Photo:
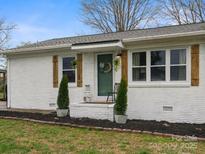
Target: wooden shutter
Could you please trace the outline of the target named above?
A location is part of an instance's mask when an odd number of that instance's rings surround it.
[[[82,74],[83,76],[82,71],[82,63],[83,57],[82,59],[82,54],[77,54],[77,87],[82,87],[83,82],[82,79]]]
[[[127,82],[128,80],[128,51],[127,50],[123,50],[122,52],[121,59],[121,67],[122,71],[121,69],[122,73],[122,78],[126,80]]]
[[[54,56],[53,57],[53,88],[57,88],[58,86],[58,56],[56,55]]]
[[[198,44],[196,45],[192,45],[191,48],[191,85],[194,86],[199,86],[199,46]]]

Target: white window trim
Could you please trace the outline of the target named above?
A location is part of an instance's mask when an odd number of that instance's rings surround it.
[[[140,66],[133,66],[133,62],[131,60],[131,69],[133,70],[133,68],[145,68],[146,72],[146,82],[148,79],[147,78],[147,68],[148,70],[147,66],[148,68],[147,63],[148,65],[147,60],[147,52],[145,51],[140,51],[137,53],[144,52],[146,53],[146,65]],[[137,52],[132,52],[131,56],[132,58],[132,54]],[[145,81],[141,80],[143,81],[137,81],[140,82],[145,82]],[[134,80],[133,82],[135,82]],[[134,71],[132,71],[132,72],[133,72]],[[132,73],[132,75],[133,75],[133,74]],[[133,79],[133,76],[132,77]]]
[[[149,72],[150,80],[147,81],[152,82],[164,82],[168,81],[167,78],[167,63],[168,65],[167,60],[167,50],[166,49],[163,49],[159,50],[150,50],[146,51],[149,52],[149,58],[150,58],[148,62],[150,70]],[[157,67],[165,67],[165,81],[151,81],[151,68],[156,68]],[[165,64],[163,65],[151,65],[151,52],[155,52],[156,51],[161,51],[165,52]]]
[[[70,70],[75,70],[75,82],[70,82],[68,83],[68,87],[72,87],[70,88],[74,87],[77,87],[77,69],[76,68],[74,69],[63,69],[63,58],[72,57],[76,58],[74,59],[77,60],[77,55],[75,54],[71,54],[73,55],[62,55],[61,58],[60,73],[60,75],[61,79],[63,75],[63,71]]]
[[[176,47],[158,48],[140,49],[133,50],[135,49],[133,49],[129,51],[128,58],[129,58],[128,65],[128,86],[132,88],[133,87],[156,87],[190,87],[191,85],[191,56],[190,52],[191,47],[183,46],[178,46],[180,47]],[[184,81],[170,81],[170,50],[174,50],[175,49],[186,49],[186,80]],[[165,81],[151,81],[151,76],[150,72],[151,66],[151,51],[157,51],[159,50],[165,50],[166,54],[166,62],[165,69],[166,74],[165,77]],[[146,81],[132,81],[132,54],[138,52],[144,52],[146,51],[147,68],[146,77]]]
[[[187,72],[188,72],[187,67],[188,67],[187,62],[188,56],[187,58],[187,53],[188,49],[186,48],[183,49],[186,49],[186,63],[184,64],[171,64],[171,62],[169,62],[170,66],[169,67],[170,71],[169,72],[171,71],[171,67],[174,66],[185,66],[186,68],[186,81],[188,77]],[[176,82],[176,80],[171,81],[171,79],[169,80],[172,82]],[[171,55],[171,50],[173,50],[172,48],[169,53]],[[169,61],[171,58],[171,57],[170,55]],[[182,49],[183,48],[178,48],[178,49]],[[170,75],[169,76],[170,78]]]

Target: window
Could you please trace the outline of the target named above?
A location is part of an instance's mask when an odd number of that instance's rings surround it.
[[[151,51],[151,81],[164,81],[165,79],[165,59],[166,61],[165,56],[165,51]]]
[[[62,59],[63,63],[63,75],[67,75],[68,79],[68,82],[73,83],[75,82],[75,69],[72,64],[75,59],[75,57],[66,57]]]
[[[133,65],[132,63],[133,76],[132,77],[133,81],[145,81],[146,79],[146,52],[141,52],[137,53],[133,53],[132,58]]]
[[[170,80],[173,81],[182,80],[186,80],[186,50],[184,49],[174,49],[176,50],[171,50],[170,63],[171,61],[170,66]]]
[[[132,81],[145,81],[149,82],[162,81],[166,82],[179,81],[186,81],[187,79],[187,50],[185,49],[167,49],[165,50],[154,50],[150,51],[136,52],[132,53]]]

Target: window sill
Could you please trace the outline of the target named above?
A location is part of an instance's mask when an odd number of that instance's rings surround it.
[[[139,83],[129,83],[128,86],[130,88],[187,88],[191,87],[191,84],[188,82],[182,82],[178,81],[180,82],[161,82],[149,83],[145,82]]]

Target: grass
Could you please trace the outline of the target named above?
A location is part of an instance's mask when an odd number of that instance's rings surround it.
[[[0,99],[3,99],[4,97],[4,96],[3,92],[0,92]]]
[[[68,153],[91,154],[106,153],[110,154],[115,153],[120,154],[129,153],[138,154],[165,153],[169,154],[186,153],[205,153],[205,142],[192,142],[178,139],[174,138],[165,138],[156,136],[141,134],[127,133],[123,133],[107,131],[100,131],[76,128],[65,127],[61,126],[55,126],[43,124],[40,124],[29,122],[10,120],[6,120],[0,119],[0,153],[42,153]]]

